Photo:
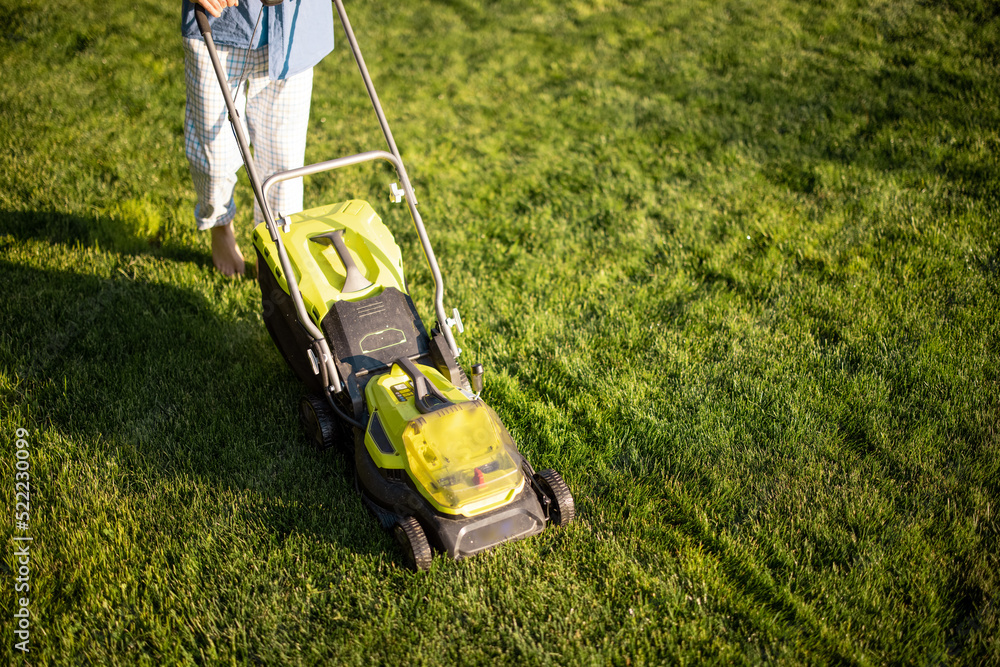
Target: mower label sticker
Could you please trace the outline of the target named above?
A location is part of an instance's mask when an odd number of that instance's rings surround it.
[[[360,345],[362,352],[367,353],[375,352],[390,347],[402,344],[407,342],[406,335],[401,329],[390,328],[369,334],[360,340]]]
[[[405,402],[410,398],[412,398],[413,394],[412,384],[408,382],[404,382],[392,386],[391,389],[399,402]]]

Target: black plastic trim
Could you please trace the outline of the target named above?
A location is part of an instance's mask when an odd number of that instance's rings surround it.
[[[372,413],[369,424],[368,431],[380,452],[389,455],[393,455],[397,453],[385,432],[378,411]]]
[[[387,479],[373,461],[364,444],[363,432],[357,432],[355,448],[356,483],[365,503],[384,526],[387,513],[399,517],[416,516],[426,530],[428,539],[435,548],[448,554],[451,558],[458,559],[484,551],[503,542],[524,538],[543,532],[547,519],[532,485],[527,483],[519,494],[505,506],[475,517],[453,517],[440,513],[421,495],[408,475],[404,475],[403,484]]]

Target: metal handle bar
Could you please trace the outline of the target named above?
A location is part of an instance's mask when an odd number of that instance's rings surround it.
[[[343,387],[327,341],[323,333],[311,320],[306,310],[288,257],[283,246],[278,239],[277,228],[263,191],[242,125],[230,91],[228,79],[219,59],[212,35],[206,11],[200,4],[195,6],[195,15],[200,31],[209,53],[224,99],[229,116],[252,188],[273,240],[277,244],[278,258],[284,272],[289,290],[300,325],[311,339],[319,354],[320,363],[326,367],[326,375],[335,393],[339,393]]]
[[[443,303],[444,286],[437,262],[421,218],[416,209],[416,199],[403,163],[364,60],[342,0],[332,0],[337,11],[372,104],[390,151],[396,160],[394,164],[404,188],[408,205],[435,283],[435,310],[438,317],[438,324],[453,355],[457,358],[461,352],[455,341]]]
[[[363,153],[347,156],[284,171],[273,174],[263,182],[263,192],[266,199],[271,188],[278,183],[335,169],[357,165],[368,161],[385,160],[391,163],[398,169],[399,162],[395,156],[385,151],[369,151]]]
[[[453,354],[457,357],[459,352],[449,325],[443,301],[443,281],[435,255],[421,217],[416,206],[416,197],[399,157],[385,151],[370,151],[330,160],[276,173],[263,182],[262,191],[265,200],[271,187],[280,182],[341,168],[352,166],[371,161],[383,160],[392,164],[403,184],[404,194],[412,220],[417,231],[427,263],[431,271],[435,286],[434,303],[439,326]]]
[[[438,264],[420,215],[416,208],[416,197],[410,182],[345,10],[341,0],[333,0],[388,146],[391,152],[373,151],[281,172],[272,176],[263,184],[258,180],[254,163],[234,104],[229,93],[228,82],[215,50],[207,15],[200,5],[196,6],[196,16],[220,84],[254,192],[272,240],[276,245],[279,262],[286,276],[290,293],[300,325],[320,348],[321,361],[326,366],[335,392],[341,391],[341,382],[324,335],[308,316],[277,225],[267,202],[266,193],[274,183],[298,177],[378,159],[384,159],[393,164],[402,183],[409,210],[435,284],[434,302],[439,326],[453,355],[458,358],[460,352],[451,330],[451,325],[443,304],[444,286]]]

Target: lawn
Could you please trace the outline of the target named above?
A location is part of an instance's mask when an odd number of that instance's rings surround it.
[[[414,575],[355,495],[345,461],[308,448],[295,416],[301,389],[265,333],[256,281],[224,279],[212,269],[208,240],[192,228],[193,194],[183,147],[184,78],[177,2],[0,1],[0,108],[0,492],[5,510],[0,632],[10,664],[480,664],[845,663],[998,664],[1000,656],[1000,9],[988,1],[438,0],[346,2],[412,181],[445,277],[445,304],[464,315],[461,363],[486,365],[486,396],[536,467],[560,469],[577,499],[574,524],[456,563],[437,556],[430,572]],[[337,48],[316,70],[307,162],[384,146],[340,26]],[[360,197],[373,201],[402,246],[409,287],[426,322],[433,322],[431,281],[405,210],[386,201],[392,172],[371,165],[306,180],[307,206]],[[29,529],[14,529],[18,429],[25,429],[31,484]],[[29,593],[16,593],[18,537],[30,535]],[[238,187],[240,244],[250,257],[250,187]],[[16,614],[29,595],[30,654],[14,650]]]

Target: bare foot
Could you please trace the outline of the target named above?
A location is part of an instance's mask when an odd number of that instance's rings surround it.
[[[211,228],[212,238],[212,249],[213,261],[216,269],[226,276],[244,275],[245,269],[245,260],[236,243],[231,223],[224,226],[219,226]]]

